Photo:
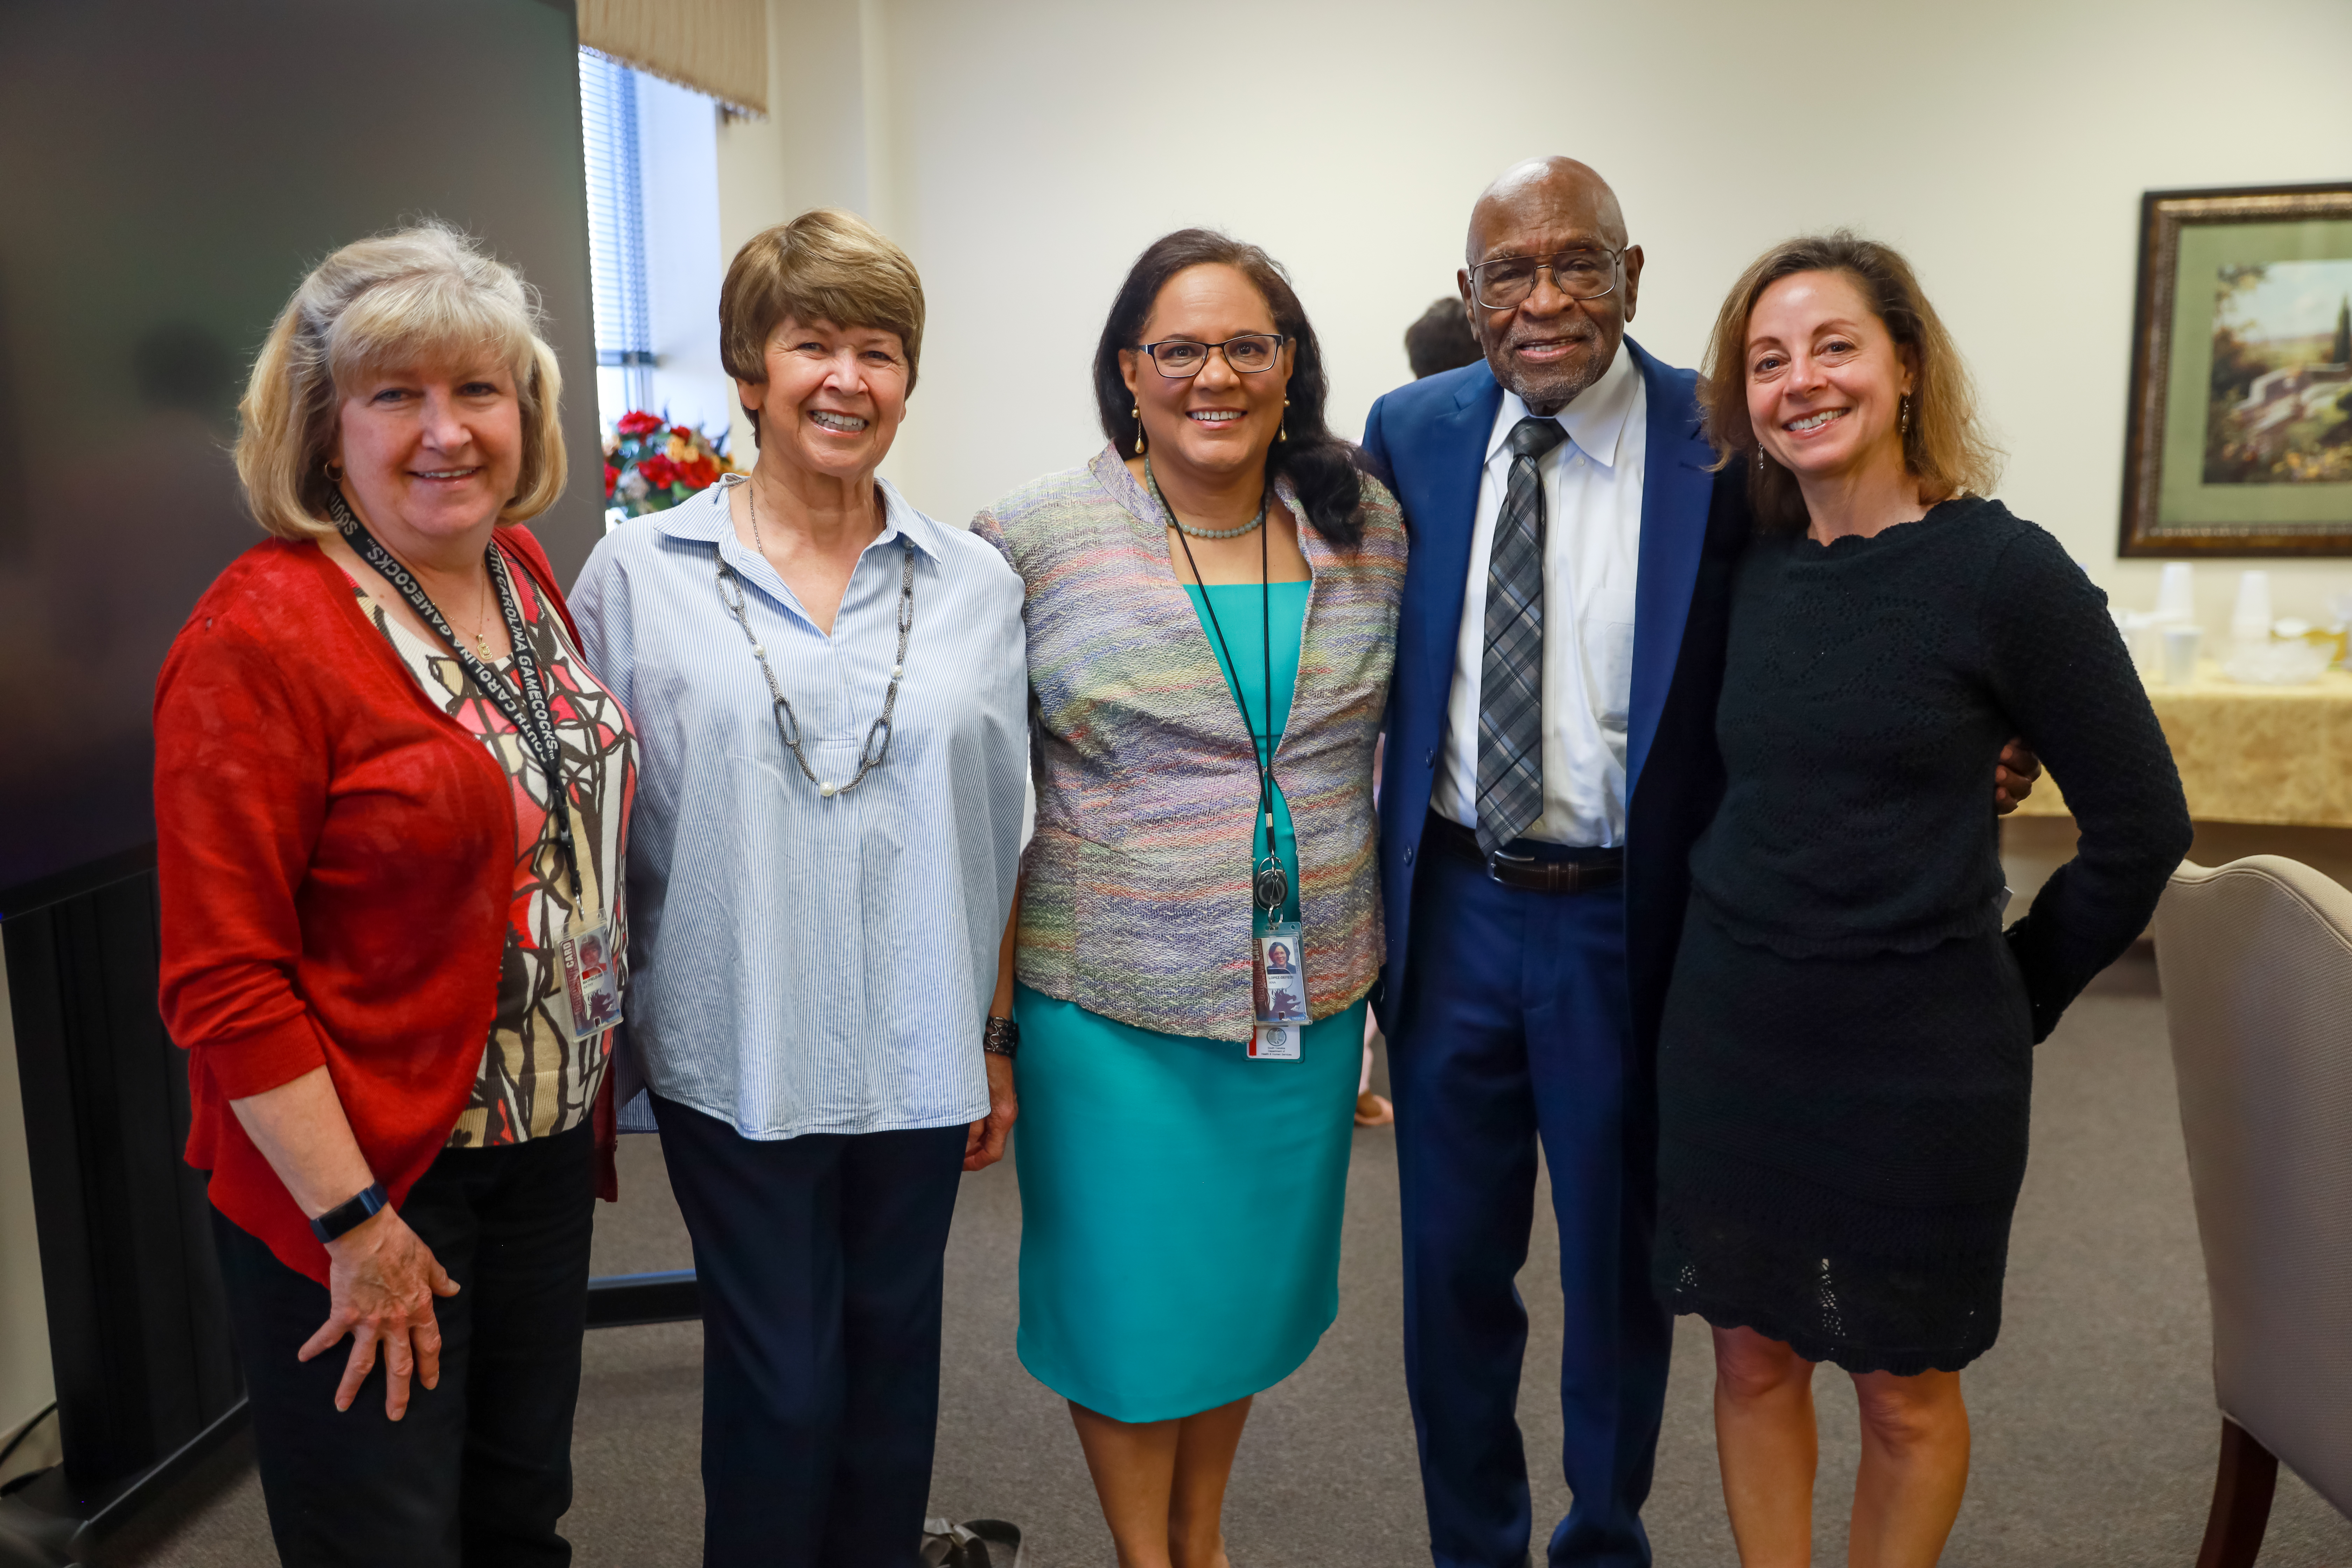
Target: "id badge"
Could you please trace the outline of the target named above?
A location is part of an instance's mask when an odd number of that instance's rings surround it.
[[[614,925],[597,886],[593,861],[583,855],[578,868],[582,883],[581,909],[575,911],[556,951],[563,982],[558,995],[566,1012],[564,1021],[572,1043],[590,1042],[622,1021],[622,954],[615,950]],[[576,805],[566,803],[575,846],[589,841]]]
[[[621,1022],[621,965],[614,946],[612,922],[605,920],[593,922],[574,921],[556,950],[564,980],[561,994],[568,1012],[567,1026],[572,1043],[587,1043]]]
[[[1299,1036],[1308,1018],[1301,931],[1298,921],[1270,921],[1255,935],[1254,973],[1255,1028],[1249,1055],[1255,1058],[1295,1060],[1299,1053]]]
[[[1297,1060],[1301,1055],[1300,1046],[1302,1030],[1299,1026],[1287,1025],[1259,1025],[1255,1027],[1247,1054],[1253,1059]]]

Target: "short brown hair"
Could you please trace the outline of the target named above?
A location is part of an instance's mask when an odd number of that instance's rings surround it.
[[[254,517],[268,532],[292,540],[316,540],[336,531],[323,518],[331,484],[323,468],[337,430],[338,387],[366,373],[484,348],[499,354],[515,376],[522,416],[522,453],[517,489],[498,515],[500,525],[520,522],[547,510],[564,489],[567,458],[560,426],[561,373],[554,353],[540,333],[542,316],[535,294],[517,273],[446,223],[430,222],[345,245],[320,262],[299,284],[263,343],[241,403],[235,461]]]
[[[1789,239],[1765,252],[1734,284],[1720,310],[1702,363],[1700,397],[1706,434],[1718,454],[1717,468],[1738,460],[1748,466],[1749,501],[1759,531],[1801,531],[1810,518],[1793,475],[1768,455],[1759,466],[1760,442],[1750,419],[1746,396],[1746,336],[1754,309],[1768,287],[1785,278],[1815,271],[1838,272],[1850,278],[1899,348],[1909,349],[1915,362],[1908,430],[1902,440],[1906,469],[1918,479],[1923,499],[1939,500],[1966,490],[1988,495],[1998,480],[2000,454],[1980,429],[1972,379],[1951,338],[1926,298],[1909,264],[1895,249],[1844,230]]]
[[[787,317],[806,322],[823,320],[840,327],[878,329],[898,334],[907,354],[909,393],[917,381],[925,315],[924,295],[918,271],[904,251],[854,213],[820,207],[757,234],[738,251],[725,277],[719,302],[720,353],[727,373],[739,383],[765,384],[765,353],[768,339]],[[757,444],[758,411],[748,407]]]

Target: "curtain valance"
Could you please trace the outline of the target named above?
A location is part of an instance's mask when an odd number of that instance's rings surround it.
[[[731,109],[761,115],[768,111],[766,0],[576,0],[580,43],[630,66],[709,95]]]

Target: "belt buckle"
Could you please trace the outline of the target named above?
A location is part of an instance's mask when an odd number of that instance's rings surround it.
[[[1535,856],[1511,856],[1498,849],[1485,855],[1486,869],[1489,880],[1498,885],[1508,887],[1512,885],[1500,875],[1500,862],[1509,862],[1515,867],[1534,867],[1537,863]]]

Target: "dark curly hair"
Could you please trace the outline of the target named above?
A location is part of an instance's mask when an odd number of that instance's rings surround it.
[[[1101,427],[1118,451],[1133,450],[1141,432],[1119,364],[1119,352],[1136,348],[1157,296],[1171,277],[1191,267],[1205,264],[1229,265],[1243,273],[1265,298],[1278,331],[1295,343],[1296,354],[1282,426],[1284,438],[1271,445],[1265,463],[1267,483],[1286,477],[1296,489],[1308,522],[1323,538],[1351,548],[1362,533],[1361,448],[1330,433],[1326,422],[1328,381],[1317,337],[1283,268],[1261,248],[1206,228],[1188,228],[1167,235],[1148,247],[1136,260],[1111,306],[1095,356],[1094,379]]]

